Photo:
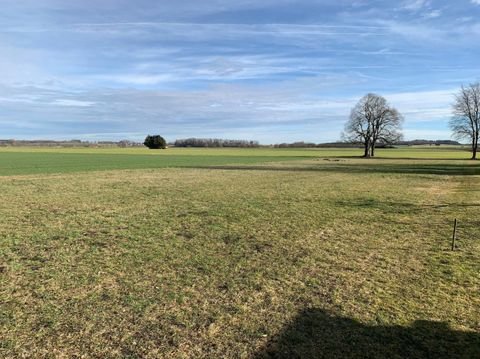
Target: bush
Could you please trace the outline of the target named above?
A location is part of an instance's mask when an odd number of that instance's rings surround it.
[[[160,135],[156,135],[152,136],[148,135],[144,141],[144,145],[150,149],[165,149],[167,146],[166,140],[161,136]]]

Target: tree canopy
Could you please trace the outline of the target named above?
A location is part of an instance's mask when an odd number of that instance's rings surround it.
[[[153,135],[155,136],[148,135],[144,141],[144,145],[150,149],[165,149],[167,146],[166,140],[161,136],[159,135]]]
[[[450,121],[450,127],[453,132],[454,137],[458,139],[467,139],[470,141],[472,150],[472,159],[476,159],[478,146],[478,142],[480,134],[480,83],[479,82],[468,85],[467,87],[463,86],[455,97],[455,101],[453,105],[453,113],[454,115]]]
[[[378,143],[391,144],[397,142],[402,138],[401,129],[403,118],[397,109],[389,105],[384,97],[370,93],[360,99],[351,112],[349,121],[346,123],[343,138],[349,142],[362,143],[364,147],[364,157],[373,157],[375,154],[375,148]]]

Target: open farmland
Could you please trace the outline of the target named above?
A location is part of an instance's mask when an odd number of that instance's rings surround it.
[[[147,169],[177,167],[199,167],[229,165],[242,165],[322,158],[337,158],[358,156],[362,150],[354,149],[231,149],[226,148],[220,149],[174,148],[164,151],[155,151],[139,148],[122,149],[118,148],[53,148],[5,147],[0,149],[0,176],[35,174],[64,173],[74,172],[133,169]],[[428,147],[407,148],[378,150],[378,155],[385,158],[404,159],[448,159],[455,160],[468,159],[470,155],[466,150],[454,147],[446,147],[439,149]]]
[[[457,148],[407,148],[377,151],[379,158],[367,160],[356,158],[362,150],[326,149],[169,149],[161,152],[136,149],[33,149],[4,148],[0,150],[0,357],[127,358],[356,358],[360,357],[379,358],[480,358],[480,167],[476,162],[467,160],[469,153]],[[449,250],[454,217],[459,221],[457,251]]]

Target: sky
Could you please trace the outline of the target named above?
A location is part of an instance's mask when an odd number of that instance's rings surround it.
[[[395,1],[337,0],[83,0],[0,0],[0,138],[32,139],[143,140],[147,134],[161,134],[169,141],[189,137],[207,137],[255,140],[265,144],[296,141],[325,142],[338,140],[351,109],[362,96],[371,92],[384,96],[405,118],[403,130],[406,139],[451,139],[448,123],[454,95],[461,85],[480,81],[480,0],[401,0]]]

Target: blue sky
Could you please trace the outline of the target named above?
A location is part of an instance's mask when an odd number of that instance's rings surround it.
[[[195,136],[257,140],[266,143],[301,140],[319,142],[338,140],[351,108],[359,98],[369,91],[381,94],[405,116],[404,133],[406,138],[448,139],[451,135],[447,125],[451,110],[452,96],[462,84],[480,80],[480,0],[401,0],[397,1],[337,0],[177,0],[173,1],[121,0],[0,0],[0,138],[34,138],[102,140],[109,139],[142,140],[146,134],[160,133],[169,140]]]

